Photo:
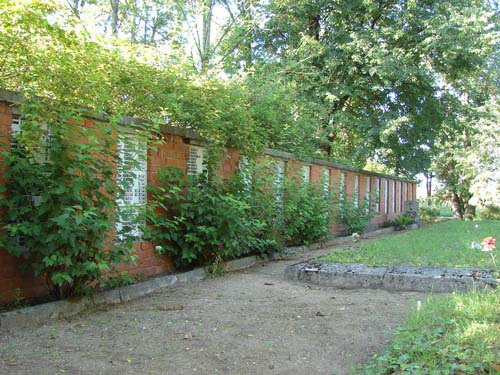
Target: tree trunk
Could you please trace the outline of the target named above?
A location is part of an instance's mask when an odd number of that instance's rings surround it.
[[[119,19],[118,14],[120,0],[110,0],[111,4],[111,8],[112,12],[111,17],[112,22],[111,26],[113,35],[117,35],[118,31],[118,23]]]
[[[150,38],[149,43],[151,45],[155,45],[155,40],[158,28],[159,18],[160,17],[156,17],[154,21],[152,26]]]
[[[73,0],[70,4],[71,7],[73,12],[77,18],[80,18],[80,4],[81,0]]]
[[[310,16],[308,22],[308,32],[309,36],[313,37],[315,41],[319,41],[320,33],[320,16],[318,15],[313,15],[315,16]]]
[[[202,17],[201,55],[200,57],[201,69],[203,71],[207,70],[210,59],[211,49],[211,31],[214,0],[205,0]]]
[[[476,206],[467,204],[465,206],[465,212],[464,216],[465,220],[473,220],[475,216],[476,210]]]
[[[432,180],[433,176],[430,172],[429,174],[425,174],[426,180],[426,189],[427,197],[431,197],[432,195]]]
[[[149,19],[149,15],[146,15],[146,16],[144,20],[143,38],[143,44],[148,44],[148,29]]]
[[[450,200],[452,210],[454,214],[454,217],[459,220],[463,220],[464,210],[464,205],[461,199],[457,193],[453,192],[452,194],[451,201]]]

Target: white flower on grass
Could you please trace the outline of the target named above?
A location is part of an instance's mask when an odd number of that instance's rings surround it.
[[[159,245],[155,246],[155,251],[157,252],[161,252],[163,249],[163,247]]]
[[[476,250],[481,250],[483,249],[482,245],[474,241],[471,244],[471,249]]]

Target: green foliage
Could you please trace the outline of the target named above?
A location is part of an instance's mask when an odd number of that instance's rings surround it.
[[[233,175],[229,182],[229,190],[240,200],[246,203],[249,207],[248,214],[251,219],[260,224],[256,233],[258,240],[257,246],[254,250],[262,254],[266,253],[270,254],[282,249],[286,241],[283,232],[282,208],[278,203],[275,192],[275,182],[273,174],[268,172],[272,169],[272,164],[265,162],[258,165],[254,163],[248,162],[246,166],[240,170],[240,172]]]
[[[500,207],[498,206],[487,206],[478,210],[478,217],[483,220],[500,220]]]
[[[249,92],[250,112],[262,137],[266,140],[266,145],[271,148],[293,152],[304,157],[318,154],[317,144],[319,139],[324,137],[323,131],[319,125],[320,121],[325,118],[324,109],[312,102],[303,94],[301,86],[295,82],[288,80],[281,75],[266,67],[262,67],[245,79],[245,89]]]
[[[500,227],[497,221],[466,222],[454,220],[450,220],[393,236],[378,239],[369,243],[362,243],[360,248],[338,251],[321,258],[322,261],[341,263],[361,263],[373,266],[387,266],[402,265],[456,267],[463,268],[478,268],[498,270],[494,265],[488,253],[471,249],[471,242],[479,243],[486,237],[491,236],[495,238],[500,238]]]
[[[440,213],[439,209],[434,207],[428,206],[420,206],[419,209],[419,217],[423,220],[431,221],[439,217]]]
[[[294,180],[285,179],[284,184],[284,198],[281,218],[283,227],[283,235],[286,242],[298,245],[308,244],[322,240],[328,237],[331,225],[333,221],[333,206],[331,198],[322,191],[322,186],[311,183],[302,184]]]
[[[238,80],[225,80],[212,76],[196,76],[191,65],[176,61],[169,61],[164,52],[138,45],[130,45],[113,40],[100,41],[81,28],[76,18],[63,19],[60,14],[60,9],[54,2],[41,0],[4,0],[0,9],[0,88],[21,92],[22,96],[55,98],[77,107],[83,107],[100,115],[104,113],[117,118],[125,114],[146,120],[148,129],[157,130],[159,121],[179,124],[196,130],[218,151],[229,144],[248,154],[254,154],[266,144],[262,131],[249,110],[250,100],[248,92]]]
[[[382,224],[381,227],[383,228],[387,228],[392,227],[396,224],[395,223],[393,220],[387,219],[389,220],[385,220]]]
[[[195,129],[219,150],[229,144],[250,154],[269,146],[310,156],[317,155],[362,167],[370,159],[397,173],[411,175],[429,168],[430,159],[434,158],[434,171],[456,171],[454,176],[439,175],[453,187],[463,186],[488,205],[497,197],[496,189],[486,189],[499,164],[496,150],[498,86],[498,10],[491,1],[425,1],[400,0],[386,5],[374,0],[341,1],[334,7],[327,2],[276,0],[264,2],[230,1],[220,2],[154,0],[147,5],[121,1],[116,9],[103,1],[70,1],[74,17],[68,15],[67,8],[52,0],[4,0],[0,9],[0,86],[26,94],[55,98],[101,113],[137,116],[156,123],[165,120]],[[92,19],[100,26],[82,25],[87,8],[103,16]],[[131,42],[153,45],[162,40],[169,47],[161,50],[141,45],[130,45],[118,39],[124,36]],[[198,57],[195,61],[181,52],[190,49]],[[488,197],[479,197],[483,191],[493,191]],[[220,14],[213,18],[214,8]],[[201,75],[195,70],[201,64]]]
[[[395,218],[394,222],[395,224],[395,230],[402,230],[406,229],[407,226],[414,223],[414,221],[409,215],[403,214]]]
[[[453,213],[450,208],[443,200],[444,198],[438,195],[432,197],[428,197],[419,201],[419,216],[422,220],[431,221],[435,221],[439,217],[453,217]]]
[[[110,271],[112,265],[129,260],[130,240],[124,233],[124,243],[114,244],[111,234],[116,217],[116,197],[120,196],[122,189],[115,183],[116,161],[115,149],[116,139],[112,124],[97,123],[95,128],[86,127],[80,113],[55,102],[45,103],[38,101],[23,104],[22,131],[14,137],[15,145],[11,151],[7,150],[3,153],[4,176],[7,180],[1,189],[8,194],[0,196],[0,204],[5,211],[1,245],[6,247],[9,253],[26,258],[36,274],[44,276],[51,291],[58,299],[81,293],[84,288],[100,280],[103,274]]]
[[[272,0],[257,9],[254,22],[249,22],[241,44],[245,46],[243,50],[230,51],[236,54],[241,53],[241,60],[253,62],[252,71],[265,67],[266,76],[272,71],[299,86],[305,100],[311,107],[321,109],[309,126],[316,138],[315,147],[330,157],[362,166],[368,158],[372,157],[398,173],[414,174],[429,166],[435,143],[445,120],[462,116],[449,105],[461,94],[472,92],[463,83],[478,74],[482,75],[478,82],[496,82],[484,72],[498,70],[490,58],[498,50],[495,6],[487,0],[470,2],[449,0],[418,2],[406,0],[383,4],[374,0],[339,1],[333,6],[328,2],[313,2],[309,0]],[[301,107],[297,107],[297,115],[302,116]],[[472,19],[467,15],[471,12],[477,16]]]
[[[249,205],[225,189],[225,185],[209,179],[204,175],[186,177],[180,169],[170,167],[158,172],[158,178],[159,184],[150,188],[152,196],[147,216],[149,225],[146,229],[146,237],[161,246],[160,255],[166,251],[170,254],[179,266],[202,264],[215,261],[219,258],[225,260],[246,253],[251,249],[258,247],[258,239],[255,235],[263,224],[249,216]]]
[[[500,327],[500,316],[497,311],[500,303],[500,288],[493,291],[479,291],[442,297],[434,297],[425,302],[422,310],[412,312],[404,326],[398,329],[394,342],[390,346],[383,354],[375,356],[372,361],[356,373],[367,375],[411,374],[420,375],[434,374],[438,375],[451,374],[477,375],[482,374],[498,374],[498,354],[500,350],[500,343],[498,339],[498,331]]]
[[[138,281],[138,277],[136,275],[132,275],[125,271],[121,271],[113,275],[114,276],[107,277],[104,281],[106,286],[113,288],[130,285],[134,284]]]
[[[438,193],[443,201],[447,202],[451,207],[456,219],[473,219],[476,207],[481,207],[500,204],[498,199],[500,191],[499,167],[500,163],[499,133],[500,113],[498,109],[498,99],[500,91],[498,70],[499,62],[498,43],[496,43],[496,52],[489,57],[488,67],[477,71],[474,76],[469,79],[461,79],[461,99],[450,100],[450,107],[454,114],[443,123],[443,129],[436,142],[432,160],[431,169],[442,184]]]
[[[219,256],[216,256],[213,260],[212,262],[207,268],[208,273],[209,277],[213,278],[222,276],[225,272],[225,263],[223,259]]]
[[[321,184],[313,183],[302,183],[292,178],[283,178],[280,188],[276,186],[275,176],[269,172],[273,168],[272,164],[264,163],[260,165],[250,165],[246,167],[246,176],[251,176],[249,181],[240,174],[236,177],[237,185],[233,186],[233,191],[239,192],[240,199],[244,200],[251,208],[251,216],[264,221],[265,225],[258,235],[271,241],[265,244],[268,252],[279,250],[284,244],[293,245],[308,244],[325,239],[329,235],[329,231],[333,222],[333,210],[335,204],[330,193],[326,194]]]
[[[337,214],[337,219],[339,223],[343,224],[345,231],[349,234],[356,233],[360,234],[364,232],[368,223],[373,216],[373,212],[365,201],[356,203],[354,199],[350,200],[345,199],[340,202]]]
[[[394,230],[399,231],[406,229],[408,225],[412,224],[415,222],[414,221],[409,215],[403,214],[393,219],[395,220],[385,220],[382,225],[383,229],[384,228],[394,227]]]
[[[169,253],[180,266],[212,263],[214,273],[221,273],[221,266],[225,260],[252,252],[263,253],[271,253],[280,249],[286,244],[292,245],[307,244],[323,239],[328,235],[332,220],[331,210],[332,204],[318,187],[313,185],[301,186],[293,181],[285,180],[282,192],[283,198],[280,204],[273,192],[273,178],[265,165],[255,167],[249,165],[244,176],[240,173],[225,181],[217,181],[204,175],[186,177],[183,171],[176,168],[166,168],[158,173],[159,185],[150,188],[152,198],[149,203],[146,237],[151,239],[158,247],[158,254]]]

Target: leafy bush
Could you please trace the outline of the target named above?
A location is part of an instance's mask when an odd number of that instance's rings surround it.
[[[419,217],[424,220],[431,221],[435,221],[439,217],[453,217],[453,213],[447,204],[443,197],[437,196],[432,197],[428,197],[419,201]]]
[[[498,206],[487,206],[478,210],[478,218],[485,220],[500,220],[500,207]]]
[[[440,216],[440,212],[439,208],[436,208],[428,206],[421,206],[419,209],[419,217],[424,220],[431,220],[435,219]]]
[[[137,275],[133,275],[129,273],[126,271],[119,271],[121,272],[117,272],[111,276],[107,277],[104,281],[105,285],[109,287],[114,288],[134,284],[139,280],[139,276]]]
[[[160,255],[167,252],[172,256],[178,266],[195,265],[217,262],[241,255],[258,246],[259,239],[256,234],[265,225],[262,221],[251,217],[249,205],[226,189],[225,184],[208,179],[205,175],[195,176],[185,176],[183,171],[177,168],[169,167],[158,172],[159,185],[150,188],[152,195],[147,216],[149,224],[146,229],[146,236],[159,246],[157,251]]]
[[[286,242],[296,245],[309,244],[323,239],[327,237],[332,223],[332,203],[330,197],[325,195],[320,186],[310,183],[308,183],[303,186],[299,183],[289,179],[285,179],[283,210],[283,235]]]
[[[349,235],[353,233],[361,233],[365,231],[368,223],[373,216],[373,212],[369,208],[366,202],[358,202],[357,204],[352,200],[343,200],[339,206],[337,214],[337,220],[342,223],[346,231]]]
[[[196,265],[211,263],[219,273],[221,262],[248,253],[271,253],[281,249],[284,244],[307,244],[324,238],[329,232],[332,217],[330,213],[332,206],[318,187],[314,185],[303,186],[285,179],[282,191],[283,199],[279,202],[273,192],[273,178],[266,166],[251,166],[246,178],[237,173],[228,181],[218,181],[203,175],[195,177],[185,175],[180,169],[170,167],[158,172],[159,185],[149,188],[152,194],[147,215],[148,223],[145,236],[156,244],[160,255],[167,252],[172,256],[178,266]]]
[[[116,168],[114,164],[116,140],[112,132],[113,124],[97,124],[94,130],[81,125],[79,113],[54,104],[32,103],[27,102],[23,107],[22,130],[15,138],[15,147],[3,153],[6,183],[1,187],[6,194],[1,196],[0,203],[5,211],[1,245],[12,254],[26,258],[37,276],[43,274],[53,295],[62,298],[82,293],[84,288],[100,280],[104,272],[110,271],[113,264],[130,260],[131,239],[125,236],[122,244],[115,244],[110,234],[115,220],[116,204],[115,197],[123,193],[114,178]]]
[[[395,218],[394,223],[395,230],[402,230],[406,229],[407,226],[414,223],[414,221],[410,216],[406,214],[403,214]]]
[[[274,189],[274,179],[273,175],[269,173],[271,167],[267,162],[259,165],[249,164],[245,167],[244,173],[235,173],[228,182],[228,190],[241,201],[246,202],[249,208],[247,213],[252,221],[257,224],[256,226],[254,246],[252,252],[271,254],[282,249],[285,243],[283,221],[281,218],[282,209],[273,193]]]
[[[381,228],[385,228],[394,227],[394,229],[398,231],[406,229],[407,226],[411,224],[415,223],[415,221],[412,217],[407,214],[403,214],[391,220],[389,219],[384,221]]]
[[[384,228],[394,227],[397,224],[392,220],[388,219],[386,220],[382,223],[381,227]]]
[[[237,184],[231,189],[251,207],[250,214],[254,219],[262,220],[265,224],[264,228],[259,231],[259,237],[267,239],[260,250],[269,253],[280,249],[285,245],[298,245],[307,244],[324,239],[328,235],[333,219],[332,213],[333,203],[330,195],[325,193],[320,184],[311,183],[303,184],[295,179],[284,178],[279,192],[275,192],[275,176],[268,171],[273,167],[267,163],[259,165],[250,165],[246,167],[246,176],[253,176],[250,181],[241,174],[236,174],[234,180]]]

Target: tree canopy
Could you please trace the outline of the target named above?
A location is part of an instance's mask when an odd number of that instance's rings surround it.
[[[464,150],[458,135],[474,138],[491,132],[498,119],[498,42],[498,6],[490,0],[349,0],[188,0],[131,0],[93,1],[73,0],[62,3],[46,0],[1,0],[0,51],[0,82],[3,87],[41,96],[60,98],[92,109],[115,115],[125,114],[194,128],[218,145],[230,145],[254,152],[265,146],[297,152],[305,156],[317,156],[361,167],[374,162],[405,176],[445,166],[453,147]]]

